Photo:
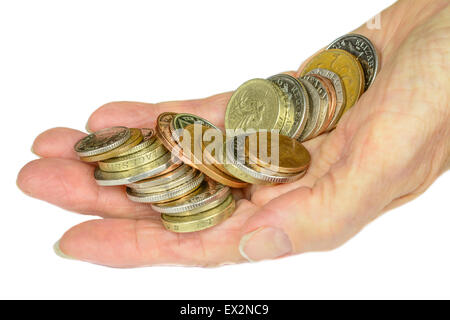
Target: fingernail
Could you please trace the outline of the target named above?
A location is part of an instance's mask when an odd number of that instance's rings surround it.
[[[92,133],[92,132],[89,127],[89,119],[85,126],[85,128],[88,133]]]
[[[31,151],[34,155],[38,156],[40,156],[36,154],[36,151],[35,153],[33,146],[34,148],[34,143],[31,147]]]
[[[60,241],[59,240],[54,244],[53,248],[56,255],[62,258],[72,260],[76,260],[76,259],[66,254],[60,249],[60,244],[59,246]]]
[[[251,262],[269,259],[273,259],[292,253],[292,245],[287,234],[278,228],[270,227],[262,227],[243,236],[240,241],[239,250],[242,256]]]

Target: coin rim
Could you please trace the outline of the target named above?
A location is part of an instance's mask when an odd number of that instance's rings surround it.
[[[158,204],[152,205],[152,208],[157,212],[169,215],[176,216],[183,216],[190,215],[208,210],[211,208],[216,207],[212,204],[220,203],[231,193],[231,189],[229,187],[216,182],[210,179],[206,180],[203,183],[207,182],[210,187],[211,184],[208,180],[212,181],[216,185],[224,186],[218,190],[213,194],[206,198],[194,203],[187,203],[181,204],[177,206],[167,206],[170,202],[163,206],[158,206]],[[192,196],[195,197],[202,193]],[[207,189],[208,192],[212,189]],[[185,196],[189,198],[189,195]]]
[[[105,153],[118,147],[123,144],[130,138],[131,134],[131,132],[129,128],[122,126],[113,126],[115,127],[105,128],[97,131],[86,136],[81,139],[74,145],[74,149],[77,154],[81,157],[86,157],[98,155],[104,153]],[[127,130],[126,131],[125,136],[120,139],[109,145],[92,150],[86,151],[82,151],[78,150],[77,146],[84,140],[90,136],[93,136],[101,132],[113,129],[118,129],[118,128]]]
[[[166,154],[152,162],[147,164],[140,167],[135,168],[131,170],[118,172],[105,172],[101,170],[97,167],[94,173],[94,177],[98,185],[105,186],[109,186],[124,185],[128,184],[157,175],[173,165],[176,165],[179,161],[181,164],[181,160],[172,157],[172,156],[168,151]],[[132,174],[128,177],[127,174]],[[109,177],[108,180],[105,175]]]
[[[221,204],[216,207],[200,213],[195,215],[183,217],[172,216],[161,214],[161,219],[163,224],[166,229],[173,232],[182,233],[194,232],[204,230],[216,226],[221,223],[227,219],[234,213],[235,209],[235,201],[231,193]],[[208,219],[210,223],[206,225],[201,222],[208,221]],[[174,225],[178,225],[178,231],[173,228]],[[175,221],[179,218],[181,221]],[[199,228],[198,224],[202,224]],[[180,225],[183,229],[179,229]],[[187,219],[189,221],[182,221]]]

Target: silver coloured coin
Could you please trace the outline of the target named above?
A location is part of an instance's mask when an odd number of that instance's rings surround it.
[[[132,189],[134,193],[141,194],[150,194],[168,191],[181,185],[189,181],[193,178],[197,171],[197,170],[191,167],[186,173],[182,175],[177,178],[170,181],[164,184],[159,185],[145,188],[143,189],[133,189],[131,186],[130,189]]]
[[[379,58],[376,50],[372,42],[367,38],[359,34],[347,34],[337,39],[330,44],[326,49],[341,49],[346,51],[352,54],[357,58],[361,65],[363,69],[365,78],[365,90],[367,90],[373,83],[377,75],[378,70],[379,66]]]
[[[293,113],[293,116],[288,115],[282,129],[281,134],[284,134],[295,139],[298,138],[305,127],[307,122],[309,110],[309,101],[308,94],[304,85],[295,78],[287,74],[278,74],[267,78],[272,81],[287,95],[288,107],[288,112]],[[283,128],[287,128],[287,132],[283,132]]]
[[[309,108],[308,119],[305,128],[297,139],[298,141],[302,142],[312,137],[313,134],[319,120],[319,113],[321,100],[319,94],[312,84],[308,81],[299,77],[299,80],[305,87],[308,94],[310,100],[309,103]]]
[[[241,171],[245,174],[258,180],[266,182],[270,184],[275,184],[290,183],[298,180],[306,174],[306,170],[300,173],[289,176],[283,175],[284,176],[279,176],[275,174],[269,174],[260,172],[255,170],[247,165],[242,157],[238,156],[245,154],[245,141],[244,137],[251,135],[252,133],[233,136],[235,137],[230,138],[234,140],[233,143],[227,143],[227,160],[234,165],[237,169]]]
[[[209,179],[202,182],[202,189],[199,193],[195,193],[191,196],[189,195],[182,198],[182,201],[176,201],[159,204],[152,204],[152,208],[156,211],[164,214],[176,216],[183,216],[183,213],[187,212],[191,215],[211,209],[222,203],[231,192],[229,187],[223,185]]]
[[[168,168],[176,164],[180,165],[183,163],[177,158],[172,158],[171,152],[167,152],[166,154],[152,162],[147,164],[127,171],[115,172],[105,172],[97,168],[94,173],[95,179],[98,185],[104,186],[108,186],[125,185],[154,176],[162,172]]]
[[[126,185],[135,191],[142,190],[148,188],[165,184],[183,175],[193,168],[185,164],[183,164],[171,172],[166,174],[143,180],[141,180],[131,184]]]
[[[336,96],[336,109],[332,121],[327,129],[331,129],[335,127],[341,116],[345,108],[345,101],[346,97],[342,82],[339,76],[335,73],[329,70],[325,69],[318,68],[314,69],[307,73],[308,75],[315,74],[322,76],[330,80],[335,90]]]
[[[328,115],[329,102],[329,98],[326,89],[320,80],[312,75],[306,75],[302,77],[302,78],[310,82],[316,89],[319,94],[320,99],[319,118],[315,128],[311,136],[311,138],[315,137],[322,129],[324,125]]]
[[[79,141],[75,144],[74,149],[80,157],[85,157],[92,156],[104,153],[114,149],[118,147],[127,141],[131,137],[131,132],[129,128],[123,127],[117,126],[119,127],[106,128],[90,134]]]
[[[204,174],[197,170],[195,177],[189,181],[184,184],[172,189],[163,192],[143,194],[135,193],[132,189],[127,187],[127,196],[131,201],[143,203],[147,203],[162,202],[167,201],[171,199],[176,199],[180,197],[185,195],[194,190],[200,185],[204,178]]]

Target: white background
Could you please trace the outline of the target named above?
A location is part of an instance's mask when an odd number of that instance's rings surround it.
[[[449,216],[448,191],[450,187],[450,174],[443,176],[419,199],[381,217],[341,248],[332,252],[307,254],[276,261],[208,269],[172,267],[160,267],[120,270],[61,259],[54,255],[51,245],[71,226],[91,218],[70,213],[46,203],[27,197],[18,190],[15,183],[17,172],[26,162],[35,158],[29,151],[35,136],[49,127],[66,126],[83,130],[89,114],[105,102],[116,100],[133,100],[153,102],[201,97],[234,89],[248,78],[265,77],[283,71],[296,69],[304,59],[339,36],[355,28],[394,1],[390,0],[364,1],[357,0],[337,1],[211,1],[3,1],[0,5],[0,62],[1,148],[1,194],[2,204],[0,226],[0,298],[7,298],[237,298],[257,299],[268,298],[450,298]]]

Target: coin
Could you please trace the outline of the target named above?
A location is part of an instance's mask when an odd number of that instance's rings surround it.
[[[160,204],[153,204],[152,207],[155,211],[169,215],[176,216],[183,216],[196,214],[213,208],[223,202],[228,195],[230,195],[230,188],[214,181],[210,179],[205,179],[199,189],[197,189],[195,193],[191,193],[177,200]]]
[[[231,174],[244,181],[255,184],[264,185],[272,184],[289,183],[297,180],[303,177],[304,173],[295,174],[287,177],[285,174],[281,175],[276,174],[272,175],[260,172],[253,169],[245,162],[245,138],[253,134],[242,134],[230,138],[227,142],[227,161],[224,166]]]
[[[338,74],[343,83],[346,94],[346,99],[345,108],[343,112],[344,113],[354,105],[363,91],[364,87],[364,75],[362,67],[356,58],[351,54],[344,50],[336,49],[330,49],[321,52],[314,57],[304,68],[301,75],[303,76],[312,70],[318,68],[327,69]]]
[[[241,130],[254,129],[281,130],[286,112],[287,106],[286,98],[282,91],[272,81],[261,79],[252,79],[241,85],[233,94],[228,103],[225,116],[225,129],[243,129]]]
[[[326,89],[324,84],[317,78],[311,75],[306,75],[302,77],[302,78],[310,82],[314,86],[317,91],[319,95],[320,101],[318,113],[319,113],[319,117],[315,127],[311,135],[311,139],[312,138],[318,135],[322,129],[327,119],[329,104],[329,100],[328,93]]]
[[[293,175],[292,173],[284,173],[273,171],[267,168],[260,166],[257,164],[248,163],[248,166],[256,171],[260,172],[267,175],[272,176],[274,175],[282,177],[291,178]],[[307,170],[305,170],[295,174],[293,174],[297,176],[303,177],[306,174]]]
[[[310,98],[309,105],[309,109],[307,122],[305,128],[297,139],[298,141],[302,142],[311,138],[315,128],[316,128],[319,118],[320,104],[321,102],[319,94],[313,85],[308,81],[304,79],[300,78],[298,79],[304,86],[308,94],[309,100]]]
[[[156,137],[153,129],[146,128],[142,128],[141,131],[142,137],[143,135],[143,140],[138,144],[134,146],[130,149],[117,155],[117,157],[121,157],[124,156],[138,152],[147,147],[151,145],[156,139]]]
[[[96,168],[94,175],[97,184],[104,186],[126,185],[134,182],[154,176],[164,171],[175,164],[177,165],[182,162],[176,158],[172,158],[171,154],[168,151],[165,155],[154,161],[147,164],[130,170],[118,172],[106,172]]]
[[[248,153],[249,163],[254,163],[262,167],[267,168],[278,173],[284,173],[293,174],[298,173],[304,170],[310,165],[311,157],[307,149],[298,141],[289,137],[282,135],[278,135],[278,138],[272,139],[272,134],[269,132],[265,133],[257,132],[246,137],[245,142],[245,149]],[[275,150],[279,151],[278,163],[272,163],[269,161],[272,157],[272,153],[274,150],[273,142],[277,143]],[[252,137],[257,146],[250,147],[249,145]],[[267,149],[263,152],[263,157],[260,148],[263,144]]]
[[[80,160],[87,162],[95,162],[117,157],[119,153],[126,151],[138,144],[142,141],[143,137],[141,133],[140,129],[131,128],[130,130],[131,134],[128,140],[124,143],[118,147],[107,152],[96,155],[85,157],[80,157]]]
[[[309,104],[308,94],[303,84],[299,82],[296,78],[286,74],[280,74],[267,78],[276,83],[287,96],[288,106],[288,115],[280,133],[297,139],[306,125],[306,122],[308,118]]]
[[[161,142],[160,140],[156,139],[156,141],[152,144],[146,148],[133,154],[128,155],[121,157],[106,160],[98,163],[101,170],[111,172],[116,172],[129,170],[146,164],[151,162],[157,159],[167,153],[167,150]]]
[[[341,49],[346,51],[350,53],[356,57],[360,63],[364,71],[365,87],[364,91],[366,91],[373,83],[377,75],[378,70],[379,66],[379,60],[377,52],[374,45],[369,39],[362,35],[358,34],[347,34],[337,39],[330,44],[326,49]]]
[[[328,125],[328,129],[331,129],[335,127],[341,116],[345,107],[345,102],[346,98],[345,93],[342,82],[339,76],[335,73],[329,70],[325,69],[318,68],[310,71],[308,74],[313,75],[311,74],[319,75],[326,78],[330,80],[334,88],[334,92],[336,95],[336,105],[333,117],[329,126]]]
[[[127,196],[131,201],[143,203],[158,203],[176,200],[177,199],[191,192],[199,187],[205,176],[197,170],[195,175],[192,179],[187,182],[172,189],[161,192],[153,193],[137,193],[131,188],[127,187]]]
[[[217,167],[203,160],[203,156],[204,146],[202,142],[203,133],[207,130],[210,130],[210,128],[201,125],[202,134],[194,135],[195,125],[190,125],[185,128],[183,132],[188,133],[190,137],[194,137],[193,139],[191,138],[191,144],[186,147],[184,147],[182,151],[185,159],[186,158],[192,159],[191,163],[194,163],[196,168],[212,179],[220,183],[233,188],[243,188],[248,186],[248,184],[238,179],[221,170]],[[196,152],[197,149],[200,152]]]
[[[182,175],[163,184],[158,185],[145,188],[141,188],[137,189],[130,187],[133,191],[134,192],[138,194],[144,194],[159,193],[165,191],[169,191],[169,190],[177,187],[189,181],[197,174],[197,170],[191,167],[190,166],[188,171],[187,171]]]
[[[235,207],[235,202],[232,196],[233,195],[229,195],[224,202],[216,207],[198,214],[194,215],[181,217],[171,216],[164,214],[161,215],[161,219],[163,224],[166,229],[175,232],[183,233],[187,232],[191,232],[203,230],[214,226],[220,223],[232,215],[234,211]]]
[[[177,113],[168,112],[164,112],[159,115],[157,119],[155,131],[156,135],[168,150],[182,161],[192,167],[197,168],[195,164],[191,160],[190,158],[184,155],[181,148],[178,143],[174,139],[170,126],[173,120]]]
[[[74,147],[75,150],[80,157],[86,157],[96,155],[107,152],[118,147],[126,142],[130,138],[131,132],[127,127],[118,127],[106,128],[88,135],[77,142]]]
[[[193,168],[185,164],[183,164],[173,170],[161,175],[156,176],[151,178],[139,181],[138,181],[127,186],[136,191],[141,190],[155,186],[162,185],[168,183],[173,180],[176,179],[184,174]]]
[[[334,89],[333,85],[330,80],[326,78],[316,74],[312,74],[312,76],[318,79],[322,84],[326,90],[329,104],[328,107],[328,112],[326,116],[326,119],[321,129],[318,133],[318,135],[329,130],[330,125],[335,113],[336,109],[336,93]]]

